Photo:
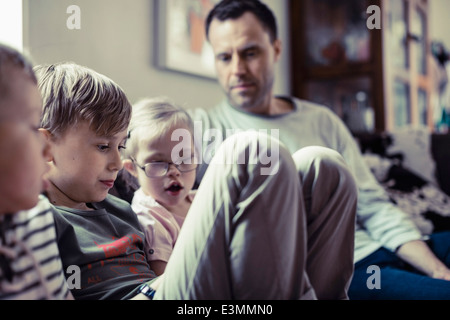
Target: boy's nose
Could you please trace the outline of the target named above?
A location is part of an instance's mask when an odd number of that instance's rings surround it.
[[[110,162],[109,169],[113,171],[118,171],[122,169],[123,165],[123,164],[120,152],[118,149],[116,152],[113,152],[112,158]]]

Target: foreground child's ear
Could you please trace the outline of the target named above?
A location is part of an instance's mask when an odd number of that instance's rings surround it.
[[[137,177],[137,172],[136,167],[133,162],[129,159],[127,159],[122,161],[124,169],[129,172],[132,176]]]

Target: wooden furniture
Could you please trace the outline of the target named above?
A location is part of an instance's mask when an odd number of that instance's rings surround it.
[[[431,81],[428,21],[428,0],[422,0],[290,0],[292,79],[293,94],[301,98],[327,105],[342,118],[353,132],[367,132],[391,130],[410,124],[424,124],[432,127],[431,97],[432,93]],[[373,22],[379,19],[379,28],[373,28]],[[367,10],[371,6],[377,6],[370,8],[380,9],[373,11]]]

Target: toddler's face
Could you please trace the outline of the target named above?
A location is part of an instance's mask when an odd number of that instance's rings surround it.
[[[173,212],[175,207],[184,201],[194,185],[196,174],[196,170],[185,172],[181,172],[172,164],[171,164],[166,175],[161,177],[154,177],[150,178],[145,175],[144,171],[138,168],[136,170],[139,183],[145,193],[149,195],[168,210]],[[193,139],[189,147],[189,141],[186,148],[181,147],[186,145],[186,141],[171,141],[172,133],[175,128],[171,129],[163,136],[158,139],[144,139],[139,142],[139,151],[136,156],[136,162],[141,166],[151,162],[157,162],[178,163],[184,159],[189,161],[193,161],[194,149]],[[184,129],[184,132],[190,132],[187,127],[181,126],[176,129]],[[187,154],[183,154],[184,149],[186,149]],[[189,139],[192,136],[183,138]]]
[[[48,154],[48,146],[42,133],[38,132],[42,107],[42,100],[36,84],[20,70],[11,68],[8,76],[9,82],[9,94],[6,100],[3,100],[1,108],[4,116],[4,121],[0,122],[0,149],[2,153],[0,157],[0,167],[2,171],[0,178],[0,214],[11,213],[32,208],[37,204],[39,195],[46,186],[43,176],[47,170],[46,158]]]

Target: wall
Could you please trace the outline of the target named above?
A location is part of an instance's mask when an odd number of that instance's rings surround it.
[[[158,30],[154,29],[154,0],[148,0],[36,0],[24,0],[25,13],[24,18],[24,49],[29,52],[36,64],[70,61],[87,66],[110,77],[124,89],[132,103],[145,96],[165,95],[189,108],[194,107],[210,108],[223,97],[222,91],[214,79],[209,79],[158,69],[154,63],[154,33]],[[289,55],[289,49],[287,45],[277,71],[275,89],[276,93],[290,93]],[[265,2],[273,9],[280,23],[280,37],[284,43],[288,44],[287,7],[287,0],[266,0]],[[69,30],[66,26],[66,22],[70,15],[66,11],[69,6],[75,4],[81,8],[81,30]]]
[[[448,50],[450,50],[450,40],[449,25],[450,1],[448,0],[428,0],[429,5],[430,23],[430,28],[431,40],[434,40],[443,42]]]
[[[7,45],[11,46],[21,51],[23,50],[23,26],[22,11],[23,13],[22,1],[0,0],[0,42]]]

